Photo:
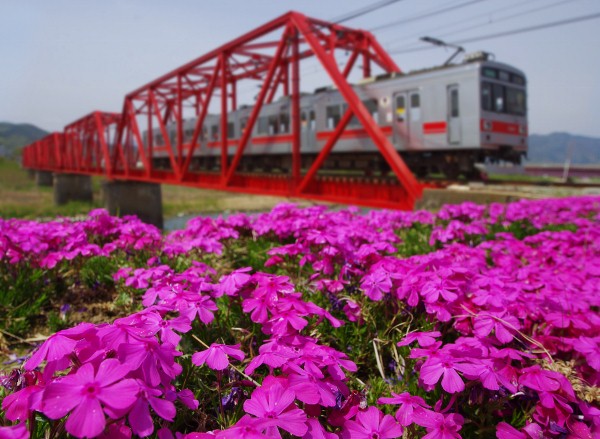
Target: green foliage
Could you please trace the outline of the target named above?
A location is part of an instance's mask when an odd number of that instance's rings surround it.
[[[26,264],[11,265],[4,263],[0,263],[0,325],[11,335],[19,337],[25,336],[29,333],[31,328],[37,321],[45,306],[49,303],[49,299],[55,294],[56,283],[52,282],[45,270],[32,268]]]
[[[401,244],[397,246],[397,257],[408,257],[420,254],[427,254],[436,249],[429,245],[429,238],[433,227],[428,224],[415,223],[412,227],[398,230],[397,233],[401,240]]]

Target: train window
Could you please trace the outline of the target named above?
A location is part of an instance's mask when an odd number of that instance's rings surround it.
[[[510,80],[510,75],[508,72],[504,71],[499,71],[499,80],[507,82],[511,81]]]
[[[200,136],[200,140],[203,141],[205,141],[207,138],[207,133],[208,131],[206,126],[203,126],[202,132]]]
[[[258,120],[258,125],[257,132],[260,134],[268,134],[269,132],[269,128],[268,117],[260,117]]]
[[[161,134],[157,134],[154,138],[154,144],[157,145],[163,145],[164,143],[164,142],[163,138]]]
[[[511,74],[511,82],[516,84],[519,85],[525,85],[525,78],[520,75],[515,74]]]
[[[235,126],[233,122],[229,122],[227,125],[227,138],[230,139],[235,138]]]
[[[410,97],[410,107],[413,108],[419,108],[420,106],[420,95],[417,93],[412,93]]]
[[[217,125],[212,125],[211,128],[211,140],[215,141],[219,139],[219,126]]]
[[[306,111],[303,111],[302,110],[300,120],[301,118],[301,129],[302,131],[306,131],[308,128],[308,122],[307,115]]]
[[[309,114],[309,129],[312,131],[314,131],[316,127],[316,122],[315,111],[313,110],[311,110]]]
[[[378,109],[378,103],[377,99],[369,99],[362,102],[377,124],[378,122],[379,124]]]
[[[184,132],[184,142],[188,142],[191,141],[193,134],[194,130],[190,128],[191,129],[186,129]]]
[[[378,104],[377,99],[371,99],[362,101],[363,104],[376,122],[378,124]],[[357,117],[353,116],[349,123],[349,126],[354,126],[361,125]],[[347,106],[345,103],[342,110],[345,112],[347,108]]]
[[[507,87],[506,92],[506,101],[507,113],[522,116],[526,115],[525,98],[525,92],[522,90],[510,87]]]
[[[501,85],[497,84],[493,84],[493,111],[503,113],[501,112],[505,112],[505,87]]]
[[[326,113],[327,129],[333,130],[337,126],[341,119],[341,107],[338,105],[335,105],[326,107]]]
[[[482,74],[483,76],[488,78],[497,79],[498,77],[498,72],[497,70],[492,68],[487,67],[482,69]]]
[[[396,109],[405,109],[406,105],[405,104],[405,97],[402,95],[398,95],[396,98]]]
[[[279,124],[278,115],[272,115],[268,117],[268,131],[269,135],[273,135],[278,134],[279,130]]]
[[[290,122],[288,113],[282,113],[279,115],[280,123],[279,132],[282,133],[288,133],[289,131],[289,126]]]
[[[482,82],[481,87],[481,93],[482,109],[485,111],[492,111],[492,84],[488,82]]]
[[[455,88],[450,91],[450,116],[454,118],[459,116],[459,98],[458,89]]]

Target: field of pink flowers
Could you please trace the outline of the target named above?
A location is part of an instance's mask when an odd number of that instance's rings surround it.
[[[0,318],[5,336],[23,343],[33,325],[50,329],[49,337],[23,357],[12,356],[14,368],[0,375],[0,438],[108,438],[155,437],[162,439],[231,438],[482,438],[519,439],[600,437],[600,197],[582,197],[487,205],[447,205],[438,212],[331,210],[320,206],[301,209],[285,203],[262,215],[235,215],[225,219],[195,218],[184,229],[165,235],[129,216],[119,220],[98,209],[82,220],[58,219],[50,223],[0,218]],[[119,317],[93,323],[77,321],[77,307],[95,300],[113,301]]]

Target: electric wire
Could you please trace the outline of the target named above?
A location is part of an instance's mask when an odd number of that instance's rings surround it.
[[[507,36],[510,36],[558,26],[579,22],[595,19],[600,17],[600,13],[595,13],[595,14],[583,16],[575,17],[568,19],[521,28],[508,31],[484,35],[468,38],[453,42],[450,44],[458,45],[462,44]],[[397,54],[415,52],[432,49],[436,46],[428,46],[413,49],[389,51],[390,54]]]
[[[469,6],[473,4],[480,3],[488,0],[469,0],[471,1],[464,2],[457,5],[450,6],[446,8],[438,9],[434,10],[430,12],[417,15],[403,19],[390,22],[369,29],[374,32],[389,28],[400,24],[404,24],[437,15],[454,10]]]
[[[442,38],[471,30],[485,26],[487,26],[515,18],[519,18],[529,14],[549,9],[553,7],[579,0],[560,0],[560,1],[539,7],[533,8],[510,15],[504,16],[471,26],[443,33],[437,35],[437,37]],[[413,48],[416,44],[413,43],[403,46],[390,49],[394,51]],[[499,10],[491,11],[490,12],[472,17],[470,19],[477,18],[497,12]],[[427,31],[424,31],[417,34],[413,34],[413,37],[425,34],[428,34],[432,32],[431,30]],[[385,42],[385,46],[389,46],[394,41],[401,41],[398,39]],[[400,40],[407,40],[411,37],[403,38]],[[515,5],[519,5],[523,3],[518,3]],[[501,9],[505,10],[506,8]]]
[[[338,18],[335,18],[329,21],[334,23],[339,24],[361,16],[390,5],[404,0],[384,0],[373,4],[348,13]]]

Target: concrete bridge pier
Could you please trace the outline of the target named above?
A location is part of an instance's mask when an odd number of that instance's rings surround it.
[[[81,201],[91,203],[93,199],[91,176],[87,175],[57,173],[54,176],[54,201],[56,205],[63,205],[71,201]]]
[[[115,180],[103,182],[102,187],[104,205],[111,215],[116,215],[120,216],[129,215],[136,215],[141,220],[146,223],[151,224],[162,229],[163,225],[162,194],[161,185],[156,183],[151,183],[131,181],[121,181]]]
[[[49,187],[53,186],[53,173],[48,171],[35,171],[35,182],[37,186],[44,186]]]

